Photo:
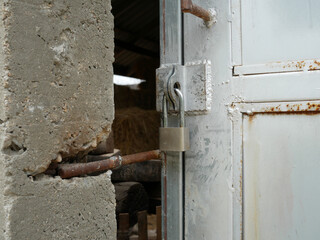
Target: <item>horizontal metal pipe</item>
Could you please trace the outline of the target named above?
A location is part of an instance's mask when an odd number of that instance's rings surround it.
[[[82,175],[100,172],[110,170],[121,166],[130,164],[135,163],[142,162],[154,159],[160,159],[161,155],[159,150],[154,150],[152,151],[144,152],[130,155],[122,156],[124,157],[119,156],[115,156],[108,159],[87,163],[64,164],[60,164],[57,168],[59,176],[64,179]]]
[[[161,154],[160,150],[154,150],[150,151],[144,152],[128,155],[122,157],[122,165],[125,165],[133,163],[143,162],[149,160],[155,159],[159,159],[161,158]]]
[[[181,0],[181,8],[182,12],[187,13],[189,13],[198,17],[202,19],[206,22],[212,21],[212,14],[207,10],[195,4],[193,4],[192,0]]]

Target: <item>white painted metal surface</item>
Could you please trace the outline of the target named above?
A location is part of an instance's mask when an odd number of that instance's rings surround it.
[[[178,156],[170,156],[171,166],[166,165],[167,187],[163,194],[167,199],[166,212],[170,212],[163,224],[168,228],[166,238],[170,240],[185,239],[231,240],[286,239],[318,239],[319,231],[316,226],[320,219],[315,213],[320,212],[320,208],[317,204],[320,194],[316,188],[320,179],[316,173],[320,168],[317,158],[320,152],[316,149],[319,138],[318,130],[313,131],[319,121],[320,101],[320,71],[317,63],[320,56],[320,45],[316,44],[320,38],[320,18],[315,9],[319,9],[320,2],[315,0],[306,1],[292,0],[277,1],[229,0],[194,0],[193,2],[204,8],[215,8],[217,13],[217,23],[209,30],[201,20],[189,14],[184,17],[183,47],[175,41],[181,32],[173,31],[170,20],[163,24],[166,39],[162,38],[162,51],[166,42],[172,48],[179,45],[179,50],[162,53],[162,62],[169,65],[177,52],[180,63],[209,60],[212,64],[212,95],[211,110],[196,116],[188,116],[186,121],[191,135],[191,149],[185,153],[185,166]],[[180,0],[163,0],[162,4],[178,4]],[[182,199],[173,197],[182,190]],[[166,7],[165,11],[178,11]],[[185,216],[180,212],[183,206]],[[166,54],[170,55],[166,61]],[[283,66],[288,68],[285,72]]]
[[[313,72],[307,72],[299,73],[299,72],[275,74],[263,74],[238,77],[234,77],[230,83],[232,90],[232,96],[235,102],[263,102],[286,101],[309,100],[315,100],[320,99],[320,71],[315,71]]]
[[[319,12],[320,6],[320,1],[316,0],[306,0],[302,1],[298,0],[270,0],[266,1],[248,0],[241,0],[241,17],[242,39],[242,65],[256,64],[279,61],[314,59],[319,59],[320,51],[318,44],[320,37],[320,16]]]
[[[184,64],[186,65],[174,64],[162,66],[157,69],[157,92],[161,94],[157,94],[157,110],[160,111],[162,107],[162,101],[164,90],[164,88],[167,88],[167,79],[171,74],[171,82],[178,81],[182,91],[184,98],[185,106],[184,106],[186,114],[191,114],[195,115],[205,113],[211,110],[212,98],[212,87],[211,62],[204,60],[205,61],[189,62]],[[178,102],[177,96],[176,98],[177,102]]]
[[[234,69],[234,76],[245,75],[259,74],[272,73],[290,72],[305,71],[309,71],[320,70],[320,61],[319,59],[316,59],[312,60],[293,61],[279,62],[281,61],[262,64],[249,65],[239,66],[235,66]]]
[[[229,82],[232,76],[232,72],[230,54],[231,49],[230,22],[228,21],[230,14],[230,6],[228,1],[222,0],[208,1],[194,0],[193,2],[204,8],[215,8],[217,13],[217,23],[209,29],[204,25],[202,20],[190,15],[184,15],[184,51],[185,61],[189,62],[206,59],[211,61],[212,65],[212,90],[213,88],[211,111],[203,115],[195,116],[189,116],[186,121],[191,133],[191,150],[186,152],[185,167],[185,239],[191,240],[198,239],[232,239],[232,208],[231,141],[232,127],[225,104],[229,101],[227,99],[230,94]]]
[[[244,114],[243,123],[243,135],[244,191],[244,240],[262,240],[277,239],[282,240],[305,239],[318,239],[320,232],[319,224],[320,220],[319,210],[320,192],[319,184],[320,180],[319,170],[320,166],[319,158],[320,154],[319,144],[320,140],[320,129],[315,127],[315,123],[320,121],[320,114],[305,113],[301,114],[279,114],[263,113],[250,116]]]
[[[316,189],[318,181],[315,177],[319,169],[318,162],[318,151],[309,149],[317,146],[318,133],[314,126],[319,118],[320,101],[301,101],[295,102],[245,103],[233,103],[228,109],[233,122],[233,184],[234,188],[233,197],[233,239],[295,239],[317,239],[318,231],[316,226],[302,224],[298,221],[318,221],[317,216],[309,213],[313,211],[318,212],[320,208],[311,202],[317,202],[320,194]],[[283,207],[285,203],[296,202],[289,210]],[[292,190],[294,194],[286,195],[288,189]],[[285,175],[288,171],[292,173],[289,178]],[[302,187],[301,183],[309,184]],[[279,213],[279,209],[284,210]]]

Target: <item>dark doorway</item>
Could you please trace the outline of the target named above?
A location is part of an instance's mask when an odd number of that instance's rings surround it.
[[[115,117],[113,129],[115,148],[120,149],[122,155],[152,150],[158,148],[158,129],[160,125],[160,116],[156,109],[156,70],[159,66],[160,59],[159,48],[159,2],[156,0],[112,0],[112,12],[114,16],[115,48],[114,74],[124,76],[131,77],[143,80],[139,85],[122,85],[114,84],[115,106]],[[116,189],[117,201],[117,219],[119,225],[119,214],[126,212],[130,214],[130,229],[133,233],[131,234],[130,239],[135,239],[134,236],[137,219],[137,212],[147,209],[151,233],[148,239],[152,239],[152,230],[155,225],[151,223],[155,217],[156,206],[161,204],[161,160],[151,160],[153,161],[138,164],[130,169],[120,169],[113,172],[112,179]]]

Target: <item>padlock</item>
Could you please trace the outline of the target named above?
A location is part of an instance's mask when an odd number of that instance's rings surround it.
[[[163,98],[163,126],[159,130],[159,135],[160,151],[168,151],[183,152],[190,149],[189,140],[189,129],[185,127],[184,110],[184,101],[182,93],[179,89],[173,89],[178,96],[179,100],[179,110],[180,124],[179,122],[180,127],[168,127],[168,101],[165,95]]]

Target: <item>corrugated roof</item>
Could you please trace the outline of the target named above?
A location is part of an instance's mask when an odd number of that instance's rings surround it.
[[[112,0],[112,12],[114,16],[115,30],[115,57],[114,70],[116,74],[126,75],[130,67],[136,63],[142,57],[152,59],[152,61],[159,61],[159,0],[134,0],[130,1],[126,0]]]

